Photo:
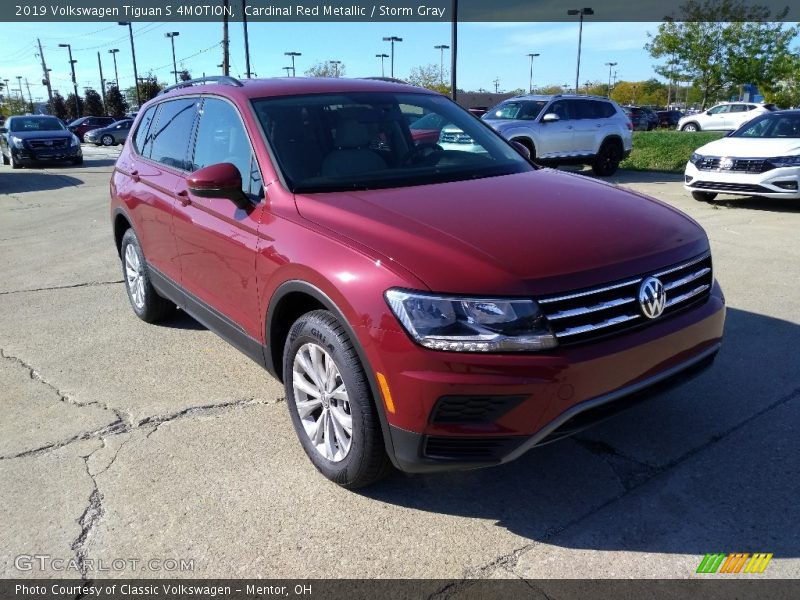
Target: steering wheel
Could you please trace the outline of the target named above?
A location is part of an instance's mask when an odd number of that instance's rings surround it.
[[[436,164],[442,157],[444,150],[438,143],[422,143],[413,147],[403,158],[401,162],[402,166],[410,166],[425,163]]]

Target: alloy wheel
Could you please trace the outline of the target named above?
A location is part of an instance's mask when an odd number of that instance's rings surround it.
[[[128,287],[131,299],[136,307],[140,310],[144,308],[145,298],[144,279],[141,271],[142,267],[138,254],[132,243],[126,247],[125,254],[125,270]]]

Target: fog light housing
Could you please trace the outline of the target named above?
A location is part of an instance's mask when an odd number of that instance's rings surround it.
[[[778,181],[771,184],[782,189],[793,191],[798,191],[798,181]]]
[[[688,175],[685,175],[685,183],[690,183],[693,179],[693,177]]]

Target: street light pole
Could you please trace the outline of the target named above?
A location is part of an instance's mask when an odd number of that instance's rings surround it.
[[[118,72],[117,68],[116,53],[118,53],[119,49],[114,48],[116,49],[112,49],[108,50],[108,53],[112,54],[114,66],[115,76],[115,84],[118,90],[119,88]]]
[[[132,22],[118,22],[118,25],[123,26],[127,26],[129,30],[129,35],[132,55],[134,78],[137,101],[138,106],[141,107],[141,96],[139,88],[139,79],[137,70],[135,50],[134,41],[132,30]]]
[[[165,37],[169,38],[171,42],[172,55],[173,61],[173,67],[174,81],[177,85],[178,79],[178,75],[176,63],[175,46],[174,38],[181,34],[178,32],[169,32],[165,33]]]
[[[589,16],[595,14],[592,8],[587,7],[580,9],[571,9],[567,11],[567,14],[571,16],[579,15],[579,34],[577,58],[577,62],[575,84],[575,93],[578,94],[579,88],[580,65],[581,59],[582,29],[584,16]]]
[[[339,60],[332,60],[328,62],[334,66],[334,77],[337,78],[339,77],[339,65],[343,62]]]
[[[69,59],[71,70],[71,74],[75,98],[76,110],[76,118],[81,116],[79,97],[76,78],[75,69],[74,65],[77,61],[72,58],[71,48],[71,44],[59,44],[59,47],[64,47],[68,49]]]
[[[381,54],[376,54],[375,57],[377,57],[381,59],[381,77],[385,77],[384,59],[389,57],[389,55],[384,53],[379,53]]]
[[[538,53],[530,53],[526,55],[530,57],[530,61],[529,84],[529,93],[533,94],[533,88],[532,84],[533,78],[533,62],[534,58],[541,55]]]
[[[394,50],[395,42],[402,42],[403,38],[395,36],[391,36],[387,37],[383,37],[383,41],[389,41],[391,44],[391,77],[394,78],[394,58],[395,52]]]
[[[448,45],[437,45],[433,48],[440,50],[440,83],[442,86],[444,82],[443,79],[443,55],[445,50],[451,47]]]
[[[302,53],[294,51],[288,51],[290,52],[285,52],[284,55],[291,57],[292,65],[292,77],[296,77],[295,58],[299,56],[302,56]],[[287,74],[288,76],[288,71]]]
[[[247,0],[242,0],[242,14],[243,32],[246,67],[246,77],[250,80],[252,73],[251,74],[250,58],[249,41],[247,17]]]
[[[609,67],[608,83],[607,90],[607,97],[610,98],[612,68],[618,64],[617,62],[608,62],[604,64]]]

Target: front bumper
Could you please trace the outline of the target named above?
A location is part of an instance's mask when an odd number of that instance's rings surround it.
[[[15,161],[22,163],[27,162],[46,162],[66,160],[74,160],[82,157],[82,151],[80,145],[76,146],[70,146],[63,148],[41,149],[31,149],[26,147],[20,148],[15,147],[11,148],[11,152],[14,157]]]
[[[387,377],[395,407],[394,413],[387,412],[391,449],[396,467],[411,473],[476,468],[509,462],[534,447],[571,434],[637,402],[672,383],[680,382],[711,364],[719,348],[725,319],[724,297],[716,283],[706,302],[639,329],[591,343],[560,347],[549,352],[530,354],[485,355],[438,352],[414,346],[406,349],[400,337],[406,334],[382,331],[381,352],[388,357],[385,363],[371,365]],[[462,418],[453,419],[441,406],[453,399],[457,400],[446,407],[482,417],[471,422]]]
[[[758,196],[770,198],[800,199],[800,167],[784,167],[772,169],[763,173],[743,173],[721,170],[699,170],[693,163],[686,163],[684,189],[689,192],[704,192],[745,196]]]

